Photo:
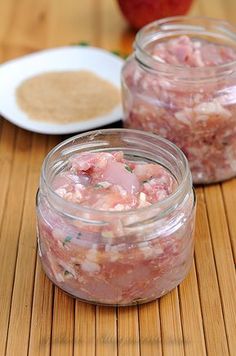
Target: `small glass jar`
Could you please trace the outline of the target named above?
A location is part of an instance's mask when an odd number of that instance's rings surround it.
[[[156,45],[182,36],[186,36],[196,42],[196,46],[201,46],[202,42],[212,44],[212,56],[214,56],[214,46],[225,46],[226,51],[233,51],[236,59],[236,28],[224,21],[206,18],[200,18],[177,17],[164,19],[149,24],[140,30],[136,36],[134,53],[127,59],[122,72],[122,84],[124,115],[124,126],[128,128],[134,128],[153,132],[170,140],[183,150],[189,161],[194,183],[212,183],[232,178],[236,173],[236,61],[232,60],[226,63],[210,66],[204,66],[188,67],[183,65],[169,64],[154,55],[153,49]]]
[[[71,295],[83,301],[99,304],[112,305],[129,305],[151,301],[163,295],[178,285],[185,277],[191,267],[193,256],[193,236],[195,212],[195,196],[193,191],[191,174],[184,154],[173,144],[162,138],[155,135],[140,131],[124,129],[108,129],[95,131],[78,135],[63,142],[54,148],[47,156],[43,164],[39,189],[37,195],[37,226],[38,250],[44,271],[53,283]],[[123,211],[105,211],[92,209],[67,201],[55,193],[53,189],[53,181],[58,174],[68,168],[70,156],[83,152],[113,152],[123,151],[125,158],[134,161],[154,163],[158,163],[165,167],[175,179],[177,186],[174,192],[165,199],[147,207]]]

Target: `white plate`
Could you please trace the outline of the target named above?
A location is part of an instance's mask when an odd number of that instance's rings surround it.
[[[16,88],[26,79],[35,75],[48,71],[83,70],[89,70],[112,83],[120,89],[120,74],[122,66],[124,62],[121,58],[105,50],[92,47],[73,46],[45,50],[21,57],[17,59],[6,62],[0,66],[0,114],[5,118],[15,124],[25,129],[39,133],[54,134],[65,134],[87,130],[112,123],[119,120],[122,116],[122,110],[121,105],[114,108],[114,110],[107,115],[93,118],[86,121],[81,121],[77,123],[63,124],[57,124],[31,120],[27,114],[19,108],[16,101],[15,92]]]

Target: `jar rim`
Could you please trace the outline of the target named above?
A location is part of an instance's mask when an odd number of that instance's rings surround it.
[[[141,213],[149,212],[156,209],[167,205],[167,209],[163,209],[163,212],[160,217],[163,217],[165,214],[170,212],[172,207],[171,203],[180,197],[183,193],[184,188],[188,182],[188,180],[192,189],[192,181],[191,174],[186,156],[184,154],[175,144],[168,140],[162,137],[149,132],[138,130],[118,128],[112,129],[100,129],[87,132],[73,136],[63,141],[50,150],[50,151],[45,158],[42,167],[41,173],[41,177],[44,183],[49,194],[59,202],[67,207],[71,207],[78,211],[82,211],[86,213],[92,213],[112,217],[117,217],[128,216],[138,212]],[[118,133],[123,133],[121,132],[143,135],[143,137],[154,138],[164,143],[172,149],[178,154],[180,159],[183,164],[184,173],[182,179],[178,184],[174,192],[172,193],[166,198],[149,206],[144,207],[136,209],[131,209],[123,211],[119,211],[101,210],[88,207],[75,203],[66,200],[55,192],[47,178],[47,174],[46,174],[49,162],[51,158],[56,152],[69,143],[81,138],[87,137],[91,139],[101,134]],[[77,218],[79,216],[74,216]]]
[[[218,37],[229,39],[236,45],[236,26],[225,20],[202,16],[173,16],[154,21],[146,25],[139,30],[135,37],[134,46],[136,54],[136,58],[143,66],[149,70],[168,74],[172,74],[174,73],[181,76],[183,75],[185,80],[187,79],[185,75],[187,71],[195,76],[189,80],[196,78],[196,80],[207,78],[211,78],[208,70],[217,69],[218,73],[214,73],[214,77],[225,75],[226,72],[231,71],[231,72],[236,70],[236,60],[212,66],[196,67],[188,67],[181,65],[172,64],[161,62],[155,58],[143,48],[142,44],[145,33],[153,27],[156,28],[156,32],[164,30],[166,34],[172,29],[176,29],[177,26],[182,24],[182,31],[185,31],[187,36],[189,30],[190,30],[199,35],[204,34],[204,29],[205,31],[208,24],[211,28],[211,31],[217,30],[221,33]],[[212,32],[211,32],[212,36],[216,38],[218,36]],[[161,37],[164,38],[165,34]],[[185,21],[188,24],[184,24]]]

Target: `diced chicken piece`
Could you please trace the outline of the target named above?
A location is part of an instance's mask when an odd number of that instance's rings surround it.
[[[102,152],[97,153],[82,153],[81,156],[77,154],[70,158],[71,166],[58,175],[55,179],[57,189],[54,191],[64,199],[76,204],[80,204],[84,206],[99,210],[123,211],[148,206],[163,199],[163,188],[169,195],[175,188],[174,179],[168,171],[158,164],[149,164],[142,162],[138,162],[127,161],[124,157],[123,152],[114,152],[110,153]],[[145,186],[146,180],[153,178],[149,189]],[[145,195],[145,202],[143,198]]]
[[[107,163],[105,170],[103,172],[102,177],[107,181],[111,183],[111,184],[120,185],[128,192],[132,194],[133,193],[137,192],[139,189],[139,182],[135,174],[128,170],[126,165],[122,164],[122,163],[111,160],[110,159]]]

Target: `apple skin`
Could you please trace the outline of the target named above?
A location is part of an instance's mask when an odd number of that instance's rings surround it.
[[[139,29],[148,23],[163,18],[173,16],[184,15],[189,9],[191,5],[193,0],[118,0],[119,5],[122,12],[124,16],[128,21],[131,26],[136,29]]]

